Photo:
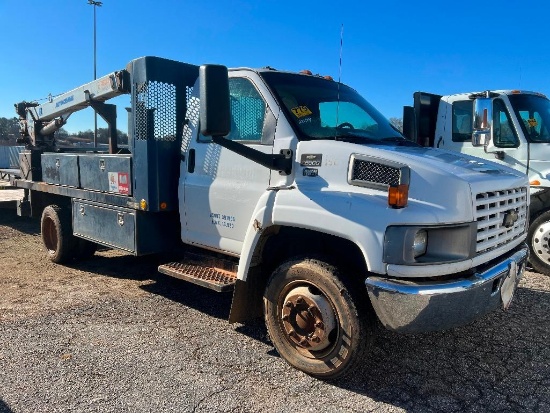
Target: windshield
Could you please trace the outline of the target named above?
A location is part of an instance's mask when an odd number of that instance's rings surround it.
[[[403,142],[415,145],[407,140],[392,126],[388,120],[354,90],[347,86],[333,81],[314,76],[275,72],[261,72],[262,76],[276,96],[298,134],[299,140],[328,139],[346,140],[361,143],[396,144]]]
[[[550,102],[546,97],[537,95],[527,94],[516,94],[508,96],[515,113],[519,120],[523,132],[529,141],[534,142],[550,142]]]

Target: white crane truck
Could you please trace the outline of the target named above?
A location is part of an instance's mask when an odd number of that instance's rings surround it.
[[[541,93],[518,90],[497,90],[472,93],[463,93],[444,96],[417,91],[413,96],[414,106],[404,108],[404,134],[410,139],[426,147],[436,147],[467,154],[490,160],[508,166],[528,175],[530,183],[530,210],[527,243],[530,248],[530,262],[537,271],[550,277],[550,100]],[[472,138],[472,133],[479,134],[481,125],[474,125],[476,112],[478,121],[486,121],[484,133],[487,138],[481,141]]]
[[[234,290],[229,322],[240,322],[263,315],[272,341],[279,354],[294,367],[318,378],[333,379],[360,369],[372,343],[377,319],[388,329],[405,333],[446,329],[468,323],[498,308],[508,308],[524,270],[529,251],[525,243],[530,188],[526,176],[512,169],[465,155],[421,147],[406,140],[390,123],[352,88],[319,75],[278,71],[271,68],[230,70],[220,65],[197,66],[155,57],[144,57],[131,61],[127,67],[41,104],[22,102],[15,106],[21,122],[21,139],[29,147],[21,156],[22,178],[12,182],[27,194],[18,205],[19,214],[40,217],[42,237],[50,259],[59,263],[93,254],[97,244],[140,255],[166,251],[179,246],[186,252],[181,261],[162,264],[158,271],[220,291]],[[73,111],[91,106],[107,121],[112,135],[108,151],[57,148],[54,133]],[[129,111],[129,147],[120,149],[116,142],[116,109],[105,100],[126,93],[132,95]]]

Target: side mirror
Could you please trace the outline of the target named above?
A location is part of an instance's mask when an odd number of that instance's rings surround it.
[[[491,98],[477,98],[474,102],[474,117],[473,122],[472,145],[475,146],[488,146],[492,139],[493,131],[492,123],[493,119],[493,103]]]
[[[201,134],[205,136],[221,137],[229,134],[231,127],[229,85],[227,67],[220,65],[201,65],[199,71],[200,99],[200,126]]]

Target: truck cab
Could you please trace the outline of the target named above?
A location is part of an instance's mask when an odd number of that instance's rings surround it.
[[[474,156],[493,161],[512,168],[528,175],[530,183],[530,228],[528,236],[528,243],[531,249],[531,263],[536,270],[546,275],[550,275],[550,247],[548,242],[550,231],[550,101],[541,93],[518,90],[498,90],[472,93],[465,93],[443,96],[420,92],[414,94],[414,106],[404,108],[404,131],[408,138],[417,142],[423,146],[435,147]],[[475,105],[486,100],[492,113],[490,117],[490,128],[486,145],[475,145],[471,142],[474,131]]]

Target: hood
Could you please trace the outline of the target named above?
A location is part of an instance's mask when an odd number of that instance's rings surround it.
[[[396,153],[403,159],[414,161],[420,157],[425,161],[429,161],[433,166],[460,178],[466,180],[472,180],[485,179],[487,174],[492,175],[503,175],[521,177],[521,173],[511,168],[496,163],[472,156],[451,151],[440,149],[417,147],[393,147],[387,150]]]
[[[301,188],[315,186],[321,190],[334,190],[347,192],[366,193],[383,196],[385,191],[350,185],[347,180],[350,158],[352,154],[364,155],[384,161],[388,161],[408,166],[410,170],[409,200],[411,204],[431,205],[441,211],[446,211],[441,216],[468,221],[473,219],[473,201],[478,194],[512,188],[525,187],[529,184],[526,175],[508,167],[467,155],[439,149],[401,146],[363,145],[338,141],[303,141],[298,144],[296,158],[299,165],[294,172],[297,186]]]

